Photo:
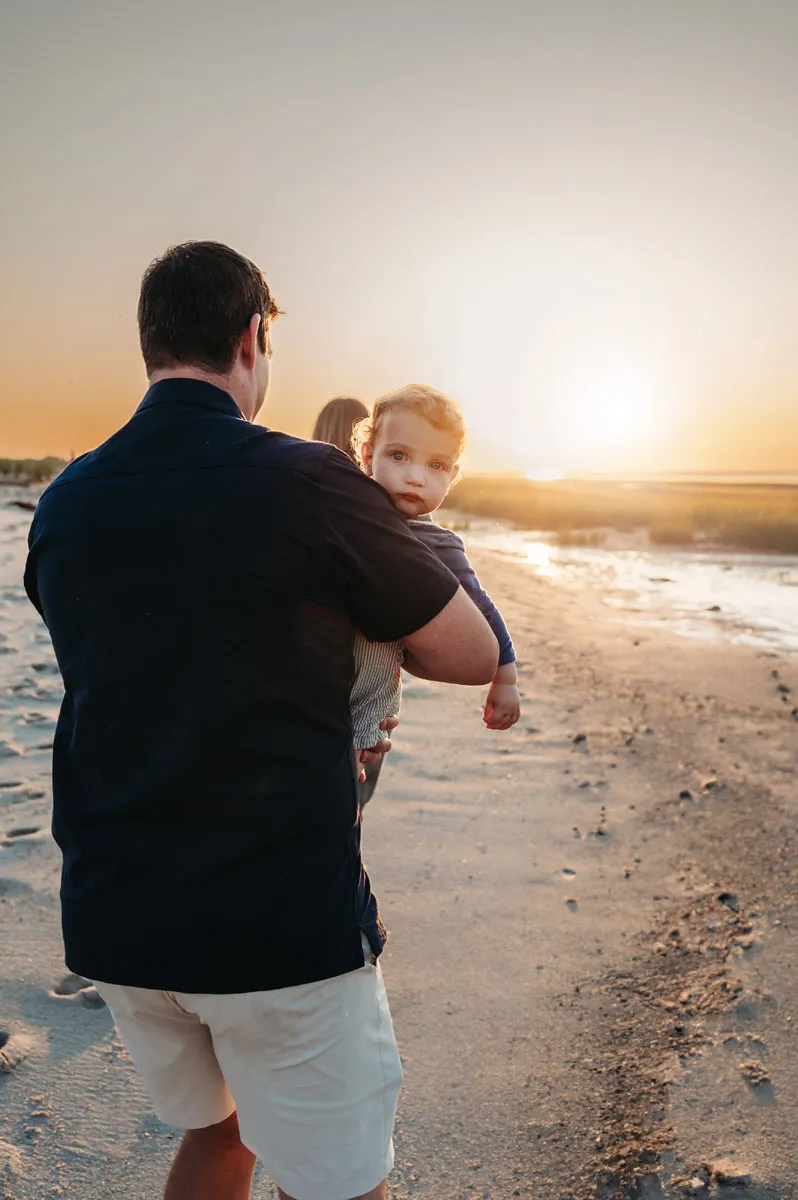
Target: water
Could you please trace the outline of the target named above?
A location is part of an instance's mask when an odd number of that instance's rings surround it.
[[[520,561],[535,574],[565,588],[591,588],[620,619],[634,618],[640,624],[667,626],[686,636],[748,644],[777,651],[798,654],[798,556],[721,552],[665,548],[612,549],[601,547],[562,547],[552,544],[544,534],[513,529],[496,522],[471,521],[469,530],[464,535],[467,544],[488,548]]]

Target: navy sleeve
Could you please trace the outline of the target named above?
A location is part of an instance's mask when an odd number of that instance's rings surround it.
[[[430,521],[419,520],[410,522],[413,533],[436,554],[439,559],[455,576],[461,585],[485,617],[498,641],[500,651],[499,666],[516,661],[516,656],[509,632],[499,610],[482,586],[466,554],[463,540],[454,533]]]

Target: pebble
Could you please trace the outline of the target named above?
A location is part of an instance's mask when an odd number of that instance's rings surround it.
[[[752,1087],[757,1087],[770,1082],[770,1078],[767,1072],[761,1064],[757,1062],[748,1062],[739,1064],[739,1069],[746,1082]]]
[[[742,1165],[729,1158],[724,1158],[708,1163],[707,1167],[712,1177],[718,1184],[737,1187],[750,1186],[753,1181],[753,1175]]]

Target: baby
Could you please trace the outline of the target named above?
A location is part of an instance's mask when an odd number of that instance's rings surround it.
[[[371,415],[355,425],[353,444],[364,471],[385,489],[397,510],[405,517],[412,532],[432,550],[453,573],[487,619],[500,645],[499,665],[484,706],[483,719],[488,729],[507,730],[519,720],[520,709],[515,652],[501,614],[481,586],[467,557],[462,539],[433,521],[430,514],[439,508],[459,473],[459,461],[467,434],[461,411],[452,399],[428,386],[411,384],[376,400]],[[386,713],[397,713],[401,694],[401,643],[370,643],[357,634],[355,645],[355,677],[350,702],[356,752],[371,748],[381,739],[379,723]]]

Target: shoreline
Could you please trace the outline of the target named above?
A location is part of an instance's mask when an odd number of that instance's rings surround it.
[[[731,556],[798,560],[798,552],[783,553],[758,547],[739,546],[706,540],[660,543],[651,540],[648,527],[643,524],[630,530],[619,530],[612,526],[597,526],[588,530],[561,534],[555,529],[536,528],[505,518],[485,516],[448,507],[440,510],[443,523],[457,533],[471,533],[484,528],[494,527],[512,534],[545,541],[554,548],[600,549],[615,552],[690,553],[714,556]]]
[[[624,533],[646,527],[651,543],[660,546],[683,546],[711,543],[728,547],[798,555],[798,484],[764,485],[727,480],[715,483],[627,482],[576,478],[542,483],[525,478],[471,476],[458,483],[451,495],[451,508],[469,516],[508,521],[526,529],[546,530],[563,538],[584,540],[602,529]]]

